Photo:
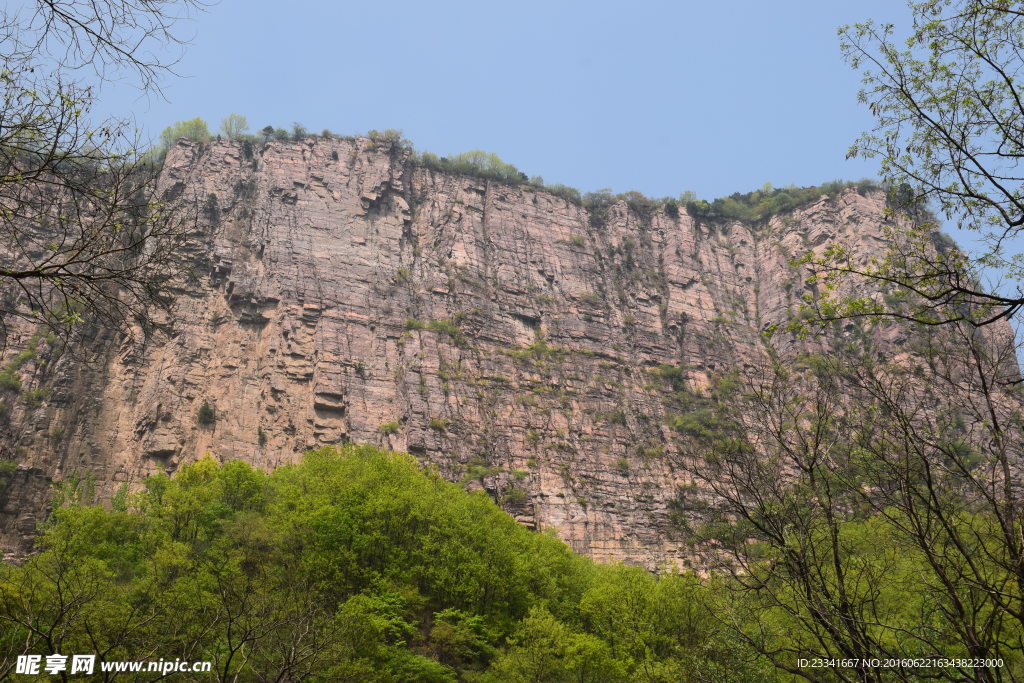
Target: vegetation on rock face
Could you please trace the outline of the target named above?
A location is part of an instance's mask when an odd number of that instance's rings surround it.
[[[363,446],[310,452],[302,463],[266,474],[239,461],[220,465],[209,458],[184,467],[172,478],[162,475],[148,479],[144,489],[112,510],[69,503],[54,512],[41,539],[41,552],[20,565],[0,565],[0,646],[8,653],[96,652],[105,660],[134,659],[144,652],[211,662],[220,679],[354,680],[491,681],[767,680],[765,666],[709,619],[697,578],[668,571],[657,577],[640,568],[601,566],[568,550],[558,539],[522,528],[482,494],[470,494],[422,469],[409,457]]]
[[[197,412],[197,421],[200,426],[212,426],[216,421],[216,415],[213,408],[208,401],[204,401]]]

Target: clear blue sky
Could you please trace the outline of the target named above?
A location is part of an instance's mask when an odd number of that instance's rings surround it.
[[[97,113],[134,116],[151,139],[172,121],[201,116],[214,128],[231,111],[246,115],[254,130],[269,124],[288,128],[297,120],[313,132],[360,133],[370,129],[400,128],[418,149],[445,155],[478,148],[496,153],[529,175],[590,190],[638,190],[650,196],[677,195],[688,188],[707,198],[754,189],[765,183],[811,185],[838,178],[855,179],[875,174],[872,162],[843,159],[850,144],[871,122],[866,109],[855,101],[860,79],[840,58],[836,27],[869,18],[907,25],[910,14],[899,0],[847,2],[627,2],[523,1],[508,4],[449,0],[372,2],[263,2],[222,0],[182,27],[193,38],[176,69],[182,77],[164,79],[165,100],[141,98],[130,89],[106,87]]]

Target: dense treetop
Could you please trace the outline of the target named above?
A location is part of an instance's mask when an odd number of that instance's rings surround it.
[[[138,495],[119,494],[110,510],[74,502],[87,493],[83,482],[66,484],[41,540],[41,552],[20,566],[0,565],[0,642],[6,653],[95,652],[105,660],[137,659],[144,656],[212,661],[220,678],[349,680],[492,681],[758,680],[764,668],[708,621],[695,578],[666,569],[659,578],[640,568],[598,565],[571,552],[559,539],[521,527],[483,494],[471,494],[421,468],[411,457],[348,445],[310,452],[301,464],[265,473],[238,461],[220,464],[208,458],[184,467],[173,477],[153,476]]]

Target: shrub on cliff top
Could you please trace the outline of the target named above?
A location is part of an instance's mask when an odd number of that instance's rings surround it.
[[[686,203],[687,213],[696,218],[710,220],[727,220],[752,221],[763,220],[777,214],[790,211],[800,206],[815,202],[823,195],[834,197],[844,190],[853,187],[862,193],[873,191],[881,188],[876,182],[869,180],[862,180],[855,182],[837,180],[814,186],[802,187],[791,185],[782,188],[774,188],[770,183],[766,183],[758,190],[746,193],[734,193],[726,197],[717,198],[710,202],[689,197]]]
[[[505,162],[496,154],[479,150],[473,150],[449,157],[441,157],[429,152],[425,152],[417,157],[416,161],[421,165],[431,169],[519,184],[528,182],[528,177],[513,165]]]
[[[204,143],[212,138],[207,123],[201,118],[197,117],[184,121],[179,121],[164,129],[160,136],[160,155],[166,153],[179,139],[183,138]]]

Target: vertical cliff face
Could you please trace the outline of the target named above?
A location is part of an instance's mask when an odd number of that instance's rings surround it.
[[[195,274],[177,295],[168,331],[129,341],[100,336],[89,339],[75,356],[48,369],[36,360],[21,368],[26,390],[45,386],[50,393],[35,404],[10,399],[3,448],[20,463],[0,495],[5,548],[24,553],[51,481],[86,476],[102,498],[208,453],[269,468],[295,461],[309,448],[346,441],[369,442],[409,452],[471,488],[483,488],[523,523],[554,531],[578,550],[601,560],[624,560],[649,566],[687,559],[669,513],[679,487],[688,483],[675,454],[679,436],[665,425],[665,384],[654,371],[661,365],[679,367],[692,386],[701,387],[714,372],[753,367],[763,358],[762,331],[787,319],[805,289],[791,259],[839,237],[865,255],[881,251],[884,199],[849,190],[756,226],[737,224],[700,225],[683,213],[633,209],[623,201],[593,213],[542,190],[431,171],[409,165],[406,151],[368,140],[272,142],[248,156],[240,142],[181,143],[169,152],[159,187],[170,205],[194,202],[201,218],[189,254]]]

